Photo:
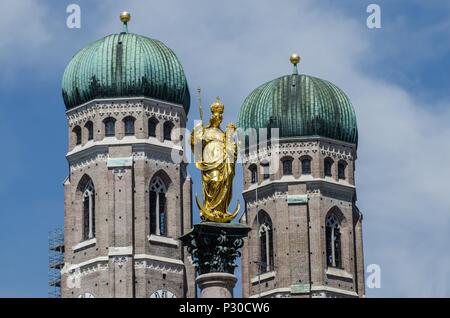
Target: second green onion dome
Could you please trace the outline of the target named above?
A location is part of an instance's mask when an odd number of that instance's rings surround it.
[[[325,80],[302,74],[297,74],[298,55],[293,55],[290,60],[294,65],[294,71],[292,75],[286,75],[268,82],[255,89],[245,100],[241,108],[238,119],[238,126],[243,129],[254,128],[279,128],[279,137],[322,136],[350,143],[357,144],[358,136],[355,111],[347,95],[335,85]]]
[[[97,98],[138,97],[141,96],[158,99],[183,105],[187,114],[190,104],[190,96],[187,81],[181,64],[174,52],[160,41],[127,32],[127,26],[125,22],[124,32],[107,36],[89,45],[78,52],[68,64],[63,75],[62,86],[63,97],[67,110]]]

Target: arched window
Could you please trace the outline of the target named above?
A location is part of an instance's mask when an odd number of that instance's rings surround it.
[[[91,239],[95,237],[95,189],[92,180],[85,176],[80,183],[82,191],[83,207],[83,240]]]
[[[163,128],[164,132],[164,140],[171,140],[171,135],[172,129],[174,125],[169,121],[166,121],[164,124]]]
[[[341,179],[345,179],[346,177],[346,169],[347,163],[344,161],[339,161],[338,166],[338,178]]]
[[[263,171],[263,179],[266,180],[270,178],[270,167],[268,162],[263,162],[265,163],[261,163],[261,164]]]
[[[274,269],[273,232],[273,228],[271,220],[269,216],[264,212],[262,211],[257,214],[258,220],[259,252],[259,266],[262,273],[271,271]]]
[[[94,137],[93,138],[94,132],[93,123],[92,121],[88,121],[85,125],[85,128],[87,132],[88,138],[88,140],[92,140]]]
[[[82,142],[82,132],[80,126],[75,126],[77,127],[74,127],[72,132],[73,132],[75,140],[76,145],[80,145]]]
[[[251,174],[251,182],[252,184],[257,183],[258,179],[257,174],[257,166],[255,164],[251,164],[253,165],[250,165],[249,169]]]
[[[115,136],[115,124],[116,120],[114,118],[110,117],[104,120],[105,132],[105,136],[107,137],[111,137]]]
[[[311,159],[309,158],[305,158],[301,159],[301,171],[302,175],[310,175],[311,173]]]
[[[326,177],[330,177],[332,176],[332,172],[333,160],[330,158],[326,158],[324,161],[324,173]]]
[[[150,185],[150,233],[153,234],[163,236],[167,236],[167,222],[166,199],[166,192],[167,190],[165,185],[161,178],[155,177],[152,181]]]
[[[327,266],[341,268],[341,225],[339,220],[335,213],[330,213],[326,219],[326,244]]]
[[[135,118],[131,116],[128,116],[123,119],[124,124],[125,136],[133,136],[135,133]]]
[[[283,159],[282,163],[283,169],[283,175],[292,175],[292,159],[290,158],[285,158],[287,159]]]
[[[159,121],[155,118],[150,118],[148,121],[148,131],[149,137],[156,137],[156,130],[158,122]]]
[[[244,137],[244,145],[245,155],[249,155],[250,151],[250,139],[248,134],[245,134]],[[239,137],[239,134],[238,135]]]

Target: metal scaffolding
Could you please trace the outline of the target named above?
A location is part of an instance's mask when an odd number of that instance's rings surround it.
[[[49,298],[61,298],[61,270],[64,265],[64,232],[60,227],[52,231],[49,231],[49,276],[48,274],[49,282],[49,288],[48,292]]]

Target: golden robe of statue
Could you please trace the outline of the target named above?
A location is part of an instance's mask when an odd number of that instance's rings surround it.
[[[200,211],[200,219],[216,222],[230,222],[238,214],[240,206],[239,200],[236,209],[233,213],[229,213],[227,209],[230,203],[232,196],[232,185],[235,172],[235,162],[237,158],[237,146],[234,140],[235,125],[231,123],[227,126],[226,133],[219,128],[223,118],[224,106],[217,97],[215,102],[211,105],[211,110],[212,114],[208,125],[204,126],[200,123],[195,126],[191,136],[191,145],[195,158],[196,167],[201,171],[202,179],[202,189],[204,201],[203,206],[196,195],[196,201]]]

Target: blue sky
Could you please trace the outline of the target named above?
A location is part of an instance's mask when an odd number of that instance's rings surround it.
[[[47,297],[47,231],[63,224],[63,182],[68,170],[65,154],[67,149],[66,123],[61,92],[61,77],[67,63],[76,52],[91,41],[122,30],[116,15],[125,8],[133,13],[130,31],[162,40],[175,51],[185,68],[193,97],[189,123],[198,116],[194,91],[198,84],[203,88],[205,102],[219,94],[227,107],[226,121],[235,121],[240,105],[248,93],[262,83],[290,72],[289,55],[296,50],[302,57],[300,72],[328,79],[348,93],[356,109],[360,137],[357,166],[358,205],[364,214],[364,243],[366,264],[380,264],[382,271],[381,289],[367,289],[367,295],[373,297],[450,296],[450,255],[447,244],[450,239],[450,199],[447,192],[450,169],[445,163],[450,162],[450,82],[448,74],[450,69],[450,5],[447,1],[333,1],[329,0],[315,1],[209,1],[203,0],[189,1],[102,1],[0,0],[10,13],[0,21],[3,36],[0,46],[0,134],[2,141],[0,188],[0,236],[2,260],[0,264],[0,296]],[[366,6],[373,2],[380,4],[382,12],[382,30],[369,30],[366,26]],[[68,29],[66,8],[69,3],[78,3],[82,10],[82,29]],[[237,197],[241,188],[238,170],[235,189]],[[198,174],[191,168],[195,183],[199,183]]]

